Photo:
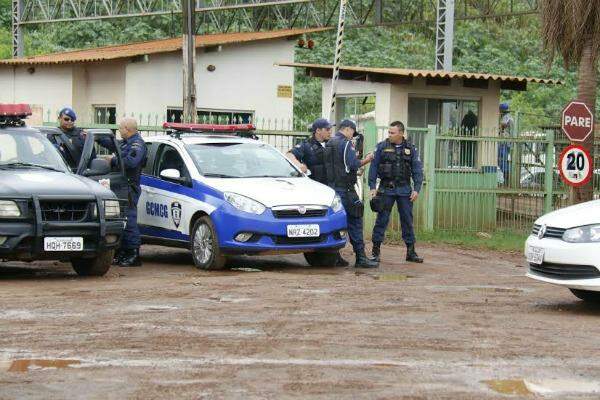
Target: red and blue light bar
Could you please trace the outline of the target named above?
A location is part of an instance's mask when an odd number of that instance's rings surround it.
[[[253,124],[228,124],[224,125],[216,124],[194,124],[182,123],[167,122],[163,123],[163,129],[170,129],[182,132],[201,132],[224,133],[249,132],[256,129]]]
[[[0,104],[0,117],[24,118],[32,115],[31,107],[27,104]]]

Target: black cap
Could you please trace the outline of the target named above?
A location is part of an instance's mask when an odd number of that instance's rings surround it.
[[[339,129],[342,129],[346,127],[349,127],[352,128],[356,133],[357,127],[353,120],[348,119],[343,119],[339,125]]]
[[[314,133],[317,129],[321,129],[324,128],[328,129],[332,127],[332,125],[327,119],[321,118],[319,118],[315,120],[311,126],[311,131]]]

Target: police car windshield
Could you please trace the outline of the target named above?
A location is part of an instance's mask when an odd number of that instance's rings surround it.
[[[279,178],[300,177],[301,175],[287,160],[280,152],[263,143],[238,143],[225,142],[221,143],[211,143],[193,144],[186,146],[201,174],[208,177],[231,178],[241,178],[274,177]]]
[[[0,130],[0,168],[4,169],[11,168],[40,168],[65,172],[69,171],[56,148],[50,142],[46,137],[34,131],[28,131],[24,129],[17,129],[13,131],[9,130]]]

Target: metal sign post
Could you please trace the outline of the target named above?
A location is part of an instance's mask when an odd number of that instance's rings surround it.
[[[340,0],[338,25],[333,68],[333,73],[331,85],[330,106],[330,111],[329,120],[333,123],[335,123],[336,100],[337,84],[339,77],[339,73],[342,50],[343,45],[344,27],[348,0]]]
[[[182,0],[182,22],[183,44],[182,48],[183,62],[183,122],[192,123],[196,123],[196,94],[194,74],[195,66],[195,0]]]

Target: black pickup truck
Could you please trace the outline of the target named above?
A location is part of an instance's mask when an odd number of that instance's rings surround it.
[[[0,260],[16,260],[20,261],[51,260],[70,261],[78,275],[91,276],[102,276],[109,270],[115,249],[119,244],[125,223],[124,215],[126,204],[109,189],[112,175],[113,182],[123,178],[122,171],[112,172],[109,163],[100,157],[88,158],[82,162],[87,166],[77,173],[72,171],[45,133],[25,126],[18,118],[0,118]],[[86,150],[91,154],[91,142]]]

